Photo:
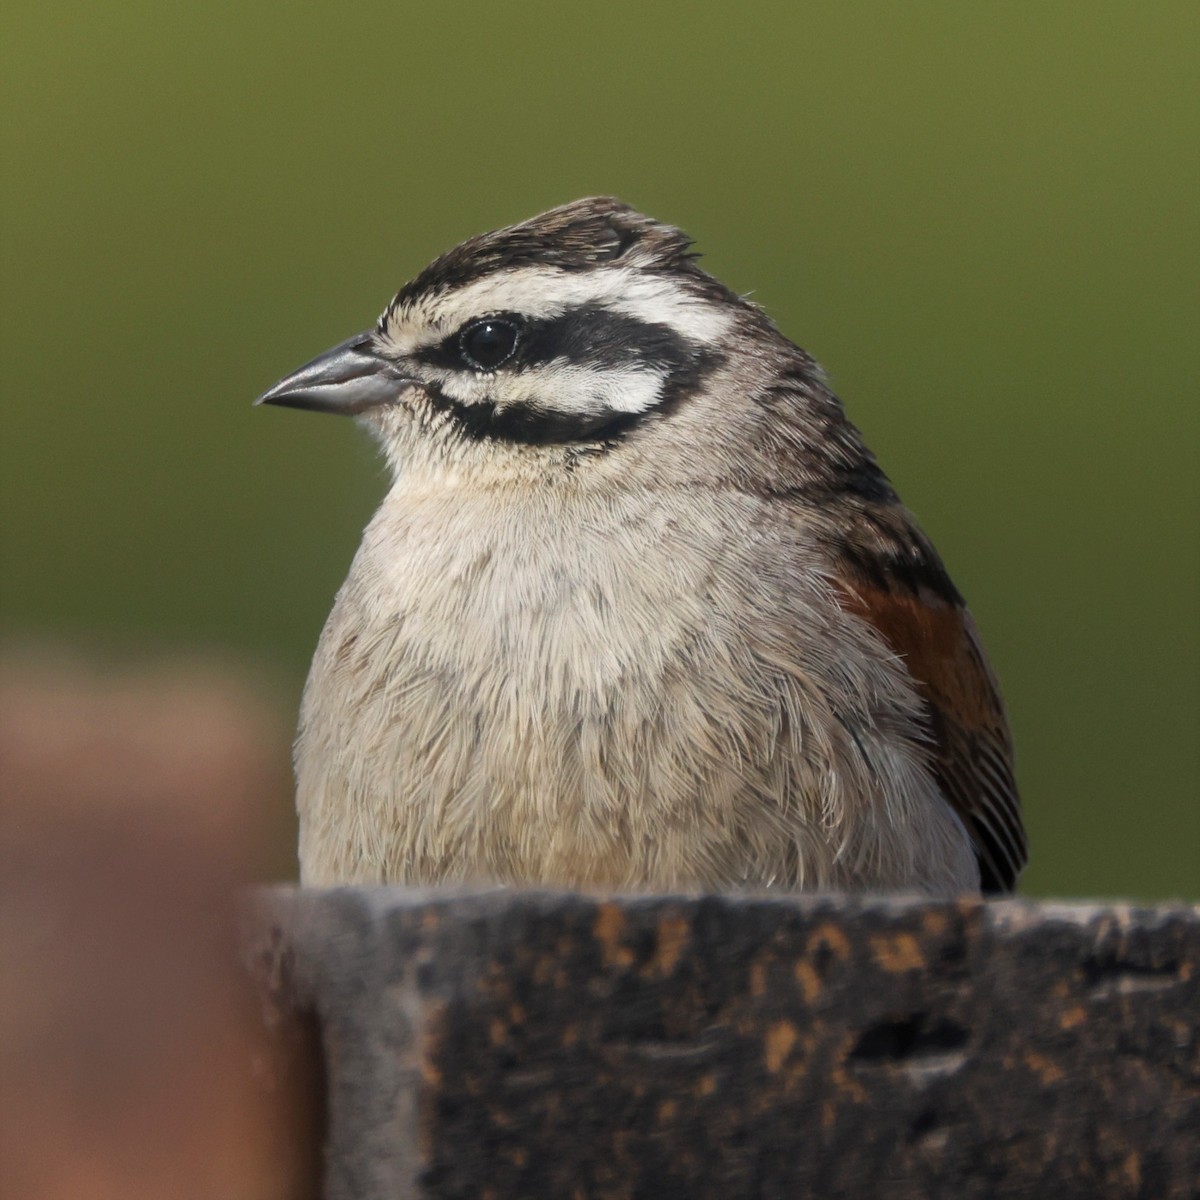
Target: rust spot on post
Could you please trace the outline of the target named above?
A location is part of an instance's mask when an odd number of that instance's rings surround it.
[[[668,914],[660,919],[657,926],[658,938],[655,956],[647,966],[646,973],[654,972],[664,977],[670,974],[676,966],[690,935],[689,925],[685,918],[678,914]]]
[[[1030,1070],[1036,1074],[1043,1085],[1051,1085],[1063,1079],[1064,1075],[1063,1071],[1056,1063],[1042,1055],[1029,1051],[1024,1056],[1024,1063]]]
[[[1081,1005],[1076,1005],[1063,1013],[1060,1019],[1060,1025],[1062,1029],[1067,1030],[1073,1029],[1085,1022],[1087,1018],[1087,1013],[1085,1008]]]
[[[879,936],[871,938],[870,943],[874,956],[881,967],[890,973],[897,973],[925,968],[925,960],[917,940],[911,933],[901,932],[890,936]]]
[[[843,961],[849,957],[851,949],[848,937],[840,927],[832,922],[825,922],[814,932],[809,941],[809,949],[810,953],[822,947],[827,948],[839,961]]]
[[[810,1004],[820,993],[822,989],[822,983],[819,973],[807,959],[803,958],[797,961],[794,968],[794,975],[803,995],[805,1002]]]
[[[795,1044],[798,1035],[795,1027],[790,1021],[782,1020],[774,1023],[767,1030],[765,1042],[765,1061],[768,1072],[774,1074],[778,1072]]]
[[[634,959],[633,952],[621,943],[625,925],[625,918],[619,906],[611,901],[599,906],[593,929],[594,936],[600,941],[605,966],[616,966],[628,969]]]

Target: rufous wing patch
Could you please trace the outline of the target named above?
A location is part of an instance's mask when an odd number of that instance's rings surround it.
[[[969,611],[929,589],[889,588],[857,578],[838,582],[845,609],[866,621],[905,665],[929,709],[930,733],[934,742],[934,770],[944,795],[963,819],[977,846],[984,891],[1011,891],[1027,858],[1027,845],[1013,770],[1013,750],[1004,706]]]

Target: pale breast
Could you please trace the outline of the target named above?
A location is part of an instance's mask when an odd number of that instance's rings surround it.
[[[302,869],[306,882],[487,880],[570,887],[862,886],[865,879],[954,891],[974,868],[961,826],[938,797],[913,738],[916,703],[900,674],[845,623],[803,539],[772,527],[751,497],[719,494],[591,495],[560,490],[530,496],[440,488],[421,493],[396,488],[372,523],[320,641],[305,697],[297,755]],[[830,660],[832,644],[844,646],[843,661]]]

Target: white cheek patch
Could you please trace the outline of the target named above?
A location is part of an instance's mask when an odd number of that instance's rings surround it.
[[[487,403],[502,411],[525,406],[549,413],[576,415],[583,417],[602,416],[607,413],[637,414],[650,411],[661,402],[666,378],[665,372],[646,367],[629,366],[605,368],[585,366],[560,359],[516,374],[474,375],[444,371],[431,372],[442,391],[457,403],[469,406]]]
[[[521,391],[527,398],[532,390],[542,403],[556,412],[582,415],[600,415],[606,412],[637,414],[652,410],[661,399],[666,376],[662,371],[634,366],[606,368],[588,367],[556,359],[540,369],[512,379],[512,392]]]
[[[708,345],[730,329],[734,314],[696,296],[677,281],[628,268],[615,267],[575,273],[543,267],[521,267],[486,276],[455,290],[402,306],[389,316],[383,334],[397,353],[408,354],[422,346],[436,343],[472,319],[494,312],[516,312],[533,319],[551,318],[579,305],[594,304],[648,323],[664,325],[689,342]]]

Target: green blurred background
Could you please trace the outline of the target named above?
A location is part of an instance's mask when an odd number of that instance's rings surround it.
[[[1194,3],[797,3],[258,4],[9,3],[0,18],[3,47],[3,621],[10,634],[232,656],[259,671],[291,712],[322,620],[386,480],[373,448],[350,422],[248,406],[277,377],[370,322],[401,281],[460,238],[588,193],[613,193],[694,233],[711,270],[767,307],[786,332],[816,355],[971,601],[1010,702],[1033,849],[1027,894],[1200,897],[1200,497],[1197,480],[1200,5]]]

